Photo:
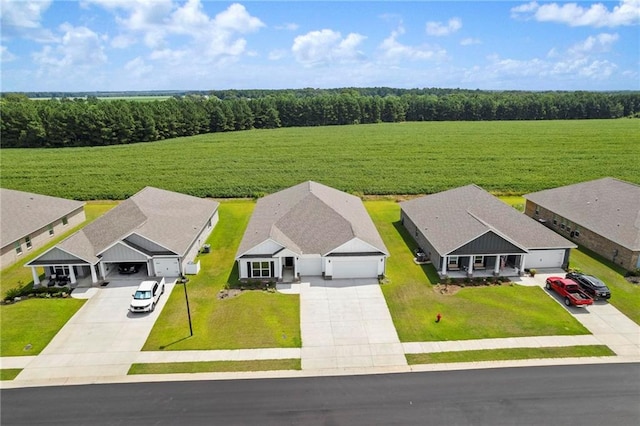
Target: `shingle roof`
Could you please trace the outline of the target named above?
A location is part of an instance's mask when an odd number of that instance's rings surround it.
[[[524,249],[561,248],[576,247],[574,244],[509,206],[476,185],[470,185],[402,202],[401,208],[441,255],[445,255],[489,231],[493,231]]]
[[[179,255],[183,256],[219,206],[218,202],[151,187],[146,187],[73,235],[59,243],[57,246],[93,264],[98,261],[97,255],[113,244],[131,234],[135,233],[158,244]]]
[[[295,252],[302,254],[326,254],[354,238],[358,238],[374,247],[381,252],[389,254],[361,200],[357,197],[312,181],[308,181],[259,199],[237,253],[238,257],[266,240],[271,239]]]
[[[631,250],[640,250],[640,186],[635,184],[608,177],[600,179],[532,193],[526,194],[525,198],[579,225],[605,237]]]
[[[84,206],[84,202],[77,201],[9,189],[0,188],[0,246],[4,247],[54,222]]]

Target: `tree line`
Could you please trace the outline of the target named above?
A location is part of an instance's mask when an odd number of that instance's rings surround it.
[[[4,94],[0,100],[0,132],[2,147],[11,148],[98,146],[152,141],[208,133],[255,129],[269,129],[281,127],[338,125],[412,121],[441,121],[605,119],[640,115],[640,92],[493,92],[447,89],[412,89],[363,88],[359,89],[331,89],[217,91],[174,96],[168,99],[146,102],[131,100],[104,100],[94,97],[33,100],[22,94]]]

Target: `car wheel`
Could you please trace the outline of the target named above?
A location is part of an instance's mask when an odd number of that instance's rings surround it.
[[[161,294],[164,294],[165,290],[165,286],[163,285],[161,289]]]
[[[571,304],[571,302],[569,298],[567,297],[565,297],[564,302],[566,306],[570,306]]]
[[[550,283],[547,282],[546,284],[546,288],[547,290],[551,290],[551,286]]]
[[[155,301],[152,305],[151,311],[152,313],[155,309],[156,304]]]

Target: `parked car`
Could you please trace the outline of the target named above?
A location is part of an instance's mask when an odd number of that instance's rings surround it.
[[[595,299],[607,299],[607,300],[611,297],[611,293],[608,287],[600,280],[596,277],[575,272],[570,272],[566,274],[566,278],[571,279],[579,284],[581,288]]]
[[[150,312],[154,311],[155,307],[159,300],[165,289],[165,281],[163,277],[160,282],[156,281],[143,281],[139,286],[134,295],[129,308],[130,312],[135,313],[146,312]]]
[[[133,274],[137,273],[140,269],[140,265],[139,264],[127,263],[122,263],[124,264],[120,264],[118,269],[120,274]]]
[[[554,291],[564,298],[564,302],[566,306],[572,305],[578,307],[584,307],[593,304],[593,299],[585,292],[584,292],[576,282],[567,278],[553,276],[546,279],[546,289]]]

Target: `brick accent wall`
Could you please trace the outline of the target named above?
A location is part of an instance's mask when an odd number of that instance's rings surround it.
[[[525,214],[533,219],[543,222],[549,228],[566,238],[597,253],[607,259],[615,263],[628,270],[634,270],[637,264],[639,252],[634,252],[611,241],[605,237],[565,218],[555,214],[551,211],[537,205],[529,200],[526,200]]]

